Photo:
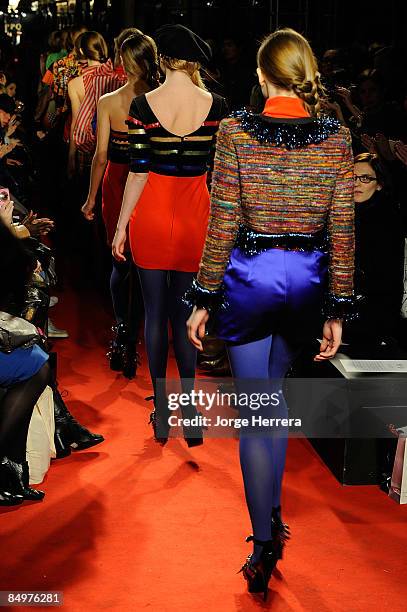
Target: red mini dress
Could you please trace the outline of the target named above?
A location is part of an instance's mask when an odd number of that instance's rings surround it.
[[[226,100],[213,94],[212,106],[206,119],[194,133],[181,137],[170,133],[158,121],[143,94],[133,100],[128,118],[130,155],[130,172],[148,173],[148,180],[131,216],[129,228],[130,247],[135,264],[141,268],[193,272],[198,271],[206,235],[209,213],[209,194],[207,186],[207,171],[213,157],[216,134],[221,120],[227,113]]]

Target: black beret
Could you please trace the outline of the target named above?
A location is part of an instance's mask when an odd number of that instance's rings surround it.
[[[15,103],[13,99],[8,94],[4,93],[0,95],[0,110],[2,110],[7,113],[11,115],[14,114],[15,110]]]
[[[201,64],[206,64],[210,62],[212,56],[212,52],[210,47],[203,39],[186,27],[180,24],[173,25],[169,23],[159,28],[154,36],[158,49],[160,55],[171,58],[184,60],[192,62],[197,62]]]

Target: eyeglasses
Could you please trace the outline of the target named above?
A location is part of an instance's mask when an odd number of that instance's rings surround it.
[[[358,179],[361,183],[367,184],[377,180],[377,178],[369,175],[354,175],[354,179],[355,183],[356,183]]]

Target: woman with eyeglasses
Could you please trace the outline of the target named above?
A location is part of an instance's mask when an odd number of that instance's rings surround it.
[[[355,231],[356,257],[355,292],[361,296],[358,319],[349,323],[346,329],[346,339],[355,343],[372,344],[389,343],[397,332],[403,292],[404,234],[401,216],[392,196],[389,178],[384,167],[376,155],[369,153],[362,153],[355,158],[355,188],[354,192],[355,206]]]

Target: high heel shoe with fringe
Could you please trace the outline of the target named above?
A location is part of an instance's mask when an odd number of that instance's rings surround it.
[[[288,525],[282,521],[281,516],[281,506],[272,508],[272,517],[271,521],[272,529],[272,538],[277,556],[279,560],[283,558],[283,551],[287,541],[291,538],[291,533],[290,529]]]
[[[249,555],[245,563],[238,573],[242,572],[247,584],[249,593],[262,593],[264,601],[267,601],[268,589],[268,584],[277,562],[277,557],[273,540],[262,541],[257,539],[251,535],[246,538],[246,543],[251,541],[255,544],[263,547],[259,560],[252,563],[252,555]]]

